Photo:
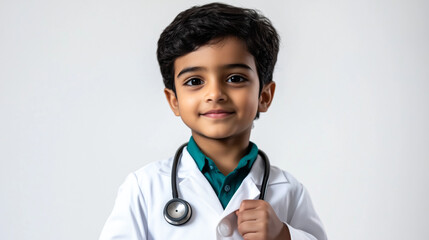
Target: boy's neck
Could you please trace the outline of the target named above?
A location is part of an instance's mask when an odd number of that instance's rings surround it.
[[[217,139],[208,138],[197,133],[193,132],[192,135],[196,143],[204,155],[210,158],[216,165],[219,170],[226,176],[236,168],[241,158],[245,156],[248,150],[250,136],[250,132],[233,138]]]

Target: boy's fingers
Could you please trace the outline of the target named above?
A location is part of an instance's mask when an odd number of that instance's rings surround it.
[[[243,200],[240,205],[239,211],[245,211],[243,210],[253,209],[258,207],[265,203],[265,201],[261,200]]]
[[[236,213],[237,215],[237,224],[240,224],[246,221],[255,221],[259,219],[259,220],[266,219],[267,214],[263,211],[256,209],[249,209],[251,210],[246,210]]]
[[[246,240],[253,240],[264,239],[261,235],[260,233],[252,232],[251,233],[247,233],[243,235],[243,239]]]
[[[237,225],[239,226],[237,228],[237,229],[239,233],[243,236],[246,234],[252,233],[256,233],[260,231],[261,225],[261,224],[255,221],[247,221]]]

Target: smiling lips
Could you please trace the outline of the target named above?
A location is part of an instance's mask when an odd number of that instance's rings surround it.
[[[223,110],[210,110],[210,111],[203,113],[200,115],[210,118],[218,119],[227,117],[233,114],[235,112]]]

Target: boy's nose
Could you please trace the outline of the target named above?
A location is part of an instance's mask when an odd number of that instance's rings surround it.
[[[224,90],[221,82],[217,81],[210,81],[206,88],[207,90],[205,100],[208,102],[212,101],[215,102],[220,102],[228,100]]]

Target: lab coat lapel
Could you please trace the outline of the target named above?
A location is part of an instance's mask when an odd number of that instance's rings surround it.
[[[248,175],[244,180],[231,199],[222,215],[224,217],[235,211],[239,209],[242,201],[245,200],[250,200],[257,199],[260,194],[260,186],[262,181],[264,168],[263,163],[260,157],[258,156],[253,165],[251,170]]]
[[[186,148],[184,149],[182,156],[181,161],[178,168],[178,179],[179,181],[178,186],[179,197],[182,197],[192,205],[198,204],[198,206],[205,205],[207,209],[211,209],[218,215],[222,214],[223,208],[211,185],[210,184],[198,168],[193,158],[191,157]]]

